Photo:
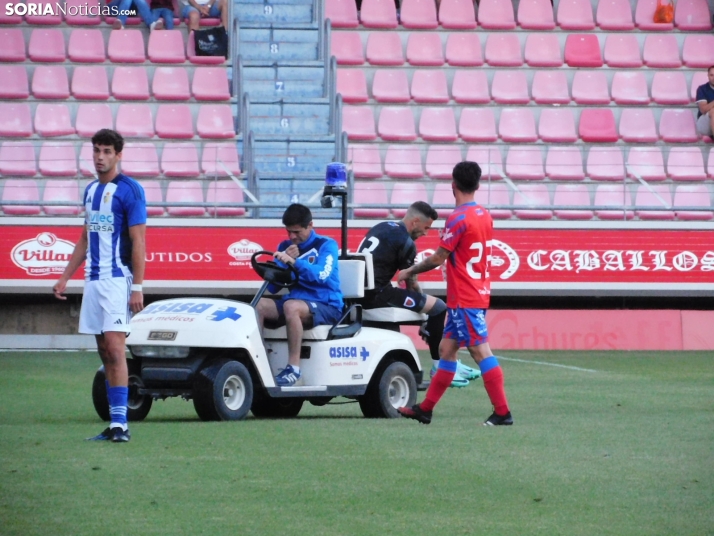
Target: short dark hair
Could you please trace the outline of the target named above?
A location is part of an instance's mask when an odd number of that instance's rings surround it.
[[[285,211],[282,218],[282,222],[284,226],[288,226],[299,225],[304,228],[307,228],[312,221],[312,215],[310,210],[307,206],[297,203],[293,203]]]
[[[116,153],[122,152],[124,144],[124,139],[119,133],[111,129],[101,129],[95,133],[91,140],[92,145],[113,146]]]
[[[472,193],[478,190],[481,176],[481,168],[477,163],[468,161],[458,162],[454,168],[452,174],[453,180],[457,189],[464,193]]]
[[[713,69],[714,69],[714,65],[713,65],[709,67],[708,66],[707,72],[708,72]]]
[[[423,201],[417,201],[412,203],[408,209],[407,214],[413,217],[413,216],[417,214],[429,219],[434,220],[438,220],[438,214],[436,210],[432,208],[429,204]]]

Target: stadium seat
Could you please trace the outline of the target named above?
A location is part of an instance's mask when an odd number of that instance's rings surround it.
[[[644,105],[649,104],[650,100],[647,81],[644,75],[641,71],[635,71],[633,72],[616,72],[613,77],[612,82],[612,98],[617,104],[624,105]]]
[[[232,142],[209,142],[204,145],[201,160],[201,168],[203,173],[211,177],[224,177],[230,174],[237,176],[241,174],[239,156],[236,144]]]
[[[616,34],[608,34],[605,41],[604,54],[605,63],[610,67],[627,68],[638,68],[643,65],[639,43],[635,34],[627,34],[618,35]]]
[[[482,172],[482,176],[484,180],[501,180],[505,174],[503,168],[501,152],[499,146],[476,145],[468,147],[466,158],[467,161],[477,162],[481,168]]]
[[[692,77],[691,87],[690,94],[691,100],[693,103],[696,99],[697,88],[703,84],[708,83],[708,77],[706,72],[695,72]]]
[[[603,61],[600,50],[600,46],[597,34],[569,34],[566,39],[565,48],[565,61],[569,67],[599,67],[603,66]]]
[[[669,185],[661,184],[648,186],[642,185],[637,187],[635,198],[636,215],[642,220],[673,220],[676,214],[671,210],[666,210],[672,208],[672,199]]]
[[[540,147],[535,146],[527,147],[511,146],[508,151],[506,161],[506,175],[510,178],[516,180],[542,180],[545,176],[543,165],[543,160]]]
[[[150,32],[148,47],[148,58],[153,63],[184,63],[186,60],[185,49],[185,45],[183,37],[183,30],[175,29],[174,30],[154,31]]]
[[[482,28],[490,30],[508,30],[515,29],[516,25],[512,2],[505,2],[501,0],[480,0],[478,8],[478,21]]]
[[[25,103],[0,102],[0,136],[5,137],[30,137],[33,133],[32,119],[29,105]]]
[[[669,155],[667,161],[667,174],[672,180],[683,181],[701,181],[705,180],[707,176],[704,167],[704,162],[701,151],[699,147],[672,147],[669,151]]]
[[[499,104],[526,104],[530,102],[530,97],[528,91],[528,82],[524,71],[498,70],[494,72],[492,83],[492,88],[491,92],[493,100]]]
[[[505,108],[501,109],[498,129],[501,139],[506,142],[518,143],[529,142],[535,142],[538,138],[536,131],[536,123],[531,109],[523,107],[521,108]]]
[[[525,47],[525,60],[528,65],[532,67],[561,67],[563,64],[563,56],[557,33],[532,33],[527,36]]]
[[[599,0],[596,15],[597,24],[602,30],[611,31],[631,31],[635,27],[633,19],[632,9],[629,0]]]
[[[651,34],[646,37],[643,49],[643,56],[645,65],[651,68],[678,68],[682,66],[677,40],[674,34]]]
[[[589,150],[586,166],[586,174],[592,180],[615,181],[624,181],[625,175],[624,163],[622,151],[616,147],[594,147]]]
[[[435,208],[439,217],[446,219],[453,211],[455,207],[455,203],[451,183],[441,183],[435,185],[433,193],[431,206]]]
[[[67,12],[65,18],[65,22],[70,25],[90,26],[95,25],[99,25],[102,21],[100,13],[101,6],[99,0],[66,0],[65,5]]]
[[[521,46],[518,34],[512,33],[490,33],[487,38],[485,50],[485,58],[487,63],[491,66],[513,66],[515,67],[523,65],[523,58],[521,54]]]
[[[404,178],[415,179],[422,178],[424,174],[422,165],[420,147],[415,145],[389,145],[386,153],[384,165],[385,173],[392,178]]]
[[[380,69],[375,71],[372,83],[372,92],[373,98],[379,102],[406,103],[410,101],[409,82],[407,78],[407,71],[402,69]]]
[[[521,0],[518,7],[518,13],[517,17],[519,26],[524,29],[535,30],[551,30],[555,28],[555,24],[553,10],[553,6],[549,0]]]
[[[40,150],[39,161],[39,172],[44,176],[73,176],[77,174],[77,159],[73,143],[61,142],[44,142]]]
[[[705,69],[714,64],[714,35],[706,34],[708,35],[686,35],[682,51],[682,57],[684,65],[691,68],[703,68]]]
[[[564,71],[547,71],[539,70],[534,73],[531,91],[533,100],[539,104],[569,104],[571,100],[569,92],[568,82]]]
[[[596,27],[593,18],[592,6],[590,0],[560,0],[557,11],[557,22],[561,29],[566,30],[592,30]]]
[[[10,25],[21,24],[23,21],[23,16],[14,14],[7,14],[6,11],[7,4],[12,4],[17,3],[12,0],[0,0],[0,25]],[[1,38],[0,42],[2,42]]]
[[[360,65],[364,64],[365,58],[361,38],[359,32],[332,32],[331,37],[331,54],[335,56],[337,61],[338,65]],[[345,0],[350,2],[353,0]]]
[[[375,127],[375,123],[373,109],[367,106],[354,106],[344,105],[342,112],[342,119],[343,131],[347,133],[349,140],[374,140],[377,136]]]
[[[228,73],[226,69],[219,67],[199,67],[194,72],[192,83],[192,93],[195,99],[199,101],[225,101],[230,100],[231,95],[229,86]],[[164,71],[168,68],[160,68],[156,71]],[[180,66],[177,70],[183,70]]]
[[[190,63],[198,65],[220,65],[226,63],[226,58],[223,56],[202,56],[196,55],[195,46],[195,41],[192,30],[188,35],[186,47],[186,56]],[[208,20],[209,19],[202,19],[201,23]]]
[[[72,62],[81,63],[100,63],[106,61],[105,44],[102,32],[98,29],[90,29],[78,28],[71,31],[68,44],[68,57]]]
[[[34,62],[50,63],[63,62],[66,60],[64,35],[61,29],[51,28],[53,29],[35,28],[32,31],[28,47],[28,56]]]
[[[2,196],[2,201],[10,201],[14,202],[25,201],[32,203],[31,205],[2,205],[2,209],[5,215],[23,216],[26,215],[37,215],[41,213],[41,208],[39,205],[39,190],[35,180],[29,179],[9,179],[5,181]]]
[[[199,168],[198,153],[195,144],[188,142],[182,142],[180,143],[168,143],[164,145],[161,160],[161,170],[164,175],[168,177],[197,177],[200,173]]]
[[[121,163],[122,172],[133,177],[156,177],[160,173],[158,157],[155,144],[143,142],[128,142],[124,147]],[[161,213],[164,213],[162,208]]]
[[[581,208],[554,208],[555,217],[562,220],[589,220],[593,218],[594,213],[591,209],[590,194],[585,184],[558,184],[555,188],[553,199],[553,206],[562,206],[583,207]]]
[[[27,72],[24,65],[4,65],[0,64],[0,99],[28,99],[30,92]]]
[[[654,74],[651,88],[653,101],[658,104],[669,105],[688,105],[690,101],[685,77],[682,72],[674,71],[662,71]]]
[[[417,201],[423,201],[428,202],[428,197],[425,184],[420,182],[399,182],[394,184],[390,199],[393,215],[398,218],[403,218],[406,214],[408,206]],[[405,205],[407,206],[397,208],[393,205]]]
[[[447,39],[445,55],[445,59],[450,66],[456,66],[473,67],[480,66],[484,63],[482,50],[478,33],[450,33]]]
[[[653,143],[657,142],[659,138],[657,133],[654,116],[652,110],[648,108],[643,109],[629,108],[625,108],[621,110],[619,129],[620,135],[625,142],[632,143]]]
[[[26,58],[24,37],[21,29],[17,28],[0,28],[0,41],[3,45],[0,49],[0,62],[24,62]]]
[[[105,103],[83,103],[78,106],[75,124],[78,135],[85,138],[90,138],[99,130],[105,128],[113,129],[113,124],[112,111],[109,104]]]
[[[462,156],[461,147],[457,145],[430,145],[427,152],[425,168],[427,176],[433,179],[451,179],[454,166],[463,160]]]
[[[461,112],[458,129],[459,135],[464,141],[481,143],[486,142],[495,142],[498,138],[494,114],[492,108],[478,107],[480,108],[464,108]]]
[[[348,146],[348,163],[351,163],[354,176],[359,179],[368,178],[379,178],[383,176],[382,164],[379,145],[372,144],[368,145],[353,145]]]
[[[630,148],[627,160],[627,169],[629,177],[640,178],[648,182],[658,181],[662,181],[666,179],[663,156],[660,148],[651,146],[649,147],[634,147]]]
[[[50,4],[54,8],[55,3],[51,0],[38,0],[35,2],[38,7],[38,14],[25,14],[25,23],[32,25],[40,25],[44,26],[49,25],[60,25],[62,22],[62,13],[58,10],[53,10],[57,13],[49,14],[44,14],[45,5]]]
[[[366,53],[367,61],[372,65],[402,65],[405,63],[401,39],[399,33],[395,32],[371,32],[367,39]]]
[[[438,32],[412,32],[409,36],[407,43],[406,53],[406,57],[409,64],[415,66],[442,66],[445,61],[443,51],[443,47],[440,36]]]
[[[387,29],[396,28],[398,24],[395,4],[393,0],[363,0],[360,14],[361,24],[366,28],[376,28]]]
[[[121,104],[118,109],[116,117],[116,130],[125,137],[152,138],[155,133],[154,128],[153,115],[150,106],[145,104]]]
[[[451,89],[452,97],[458,104],[484,104],[489,103],[491,99],[489,93],[487,74],[482,70],[470,69],[468,70],[459,70],[455,71]]]
[[[433,107],[423,107],[421,110],[421,115],[419,123],[419,134],[421,138],[427,141],[448,142],[456,141],[458,136],[456,126],[456,122],[453,108],[449,107],[431,108]]]
[[[28,141],[5,141],[0,148],[0,175],[9,176],[34,176],[37,172],[35,156],[35,148],[33,143]]]
[[[438,28],[436,5],[433,0],[402,0],[400,12],[400,22],[403,27],[409,29],[434,29]]]
[[[169,203],[204,203],[202,182],[198,180],[190,180],[188,181],[173,181],[169,182],[166,193],[166,202]],[[205,208],[201,206],[169,206],[167,209],[169,216],[203,216],[205,213]]]
[[[595,209],[595,215],[602,220],[628,220],[634,218],[634,211],[628,210],[632,205],[632,199],[628,188],[623,184],[602,184],[596,188],[593,205],[596,207],[609,207],[605,208]]]
[[[552,219],[554,213],[550,208],[550,195],[547,186],[541,183],[533,184],[522,184],[518,186],[518,191],[514,192],[513,203],[514,207],[519,206],[528,208],[514,208],[514,213],[519,219],[546,220]]]
[[[579,135],[582,140],[586,142],[595,142],[600,143],[615,142],[619,139],[615,124],[615,119],[612,110],[608,109],[583,109],[580,114]]]
[[[141,30],[135,29],[125,29],[121,30],[113,30],[110,34],[107,52],[107,56],[111,62],[120,63],[142,63],[146,60],[144,43]]]
[[[369,96],[367,90],[367,83],[364,71],[357,69],[337,69],[336,92],[342,95],[343,102],[350,103],[363,103],[369,101]]]
[[[714,213],[710,210],[706,211],[686,210],[686,208],[701,207],[711,208],[711,204],[710,193],[706,185],[702,184],[694,185],[678,185],[675,190],[673,203],[677,220],[701,220],[706,221],[714,219]],[[678,210],[681,206],[682,210]]]
[[[422,104],[446,103],[450,100],[449,95],[447,82],[445,74],[443,70],[417,70],[413,72],[411,87],[411,95],[415,102]]]
[[[65,205],[44,205],[43,210],[48,215],[79,215],[83,210],[81,202],[80,186],[78,180],[50,180],[45,183],[43,198],[43,202],[65,202],[69,204]]]
[[[575,125],[575,120],[572,111],[566,108],[560,109],[547,108],[541,110],[538,128],[539,139],[547,143],[575,143],[578,138]]]
[[[232,111],[231,106],[227,104],[219,105],[202,105],[199,109],[196,121],[196,130],[199,136],[204,139],[227,139],[234,138],[236,134],[235,122]],[[187,136],[189,123],[186,121],[186,134]],[[159,133],[158,120],[157,115],[157,133]],[[188,114],[190,118],[190,110]]]
[[[354,0],[326,0],[325,5],[325,19],[330,19],[332,28],[356,28],[359,24],[358,14],[356,4]],[[333,32],[333,39],[337,32]]]
[[[383,208],[354,208],[354,216],[358,218],[385,218],[389,217],[389,209],[385,207],[389,204],[385,183],[372,181],[370,182],[356,182],[354,186],[354,205],[383,205]]]
[[[34,124],[35,130],[41,137],[48,137],[61,136],[75,134],[75,130],[71,123],[69,107],[65,104],[57,104],[39,103],[35,109]]]
[[[674,27],[673,23],[658,23],[654,22],[654,15],[658,4],[658,0],[637,0],[637,3],[635,11],[635,23],[638,28],[643,31],[671,31]]]
[[[378,123],[378,132],[380,137],[386,141],[414,141],[417,137],[412,109],[408,107],[383,107],[380,112]]]
[[[569,147],[549,146],[546,160],[545,171],[547,176],[552,180],[583,180],[585,176],[583,168],[583,160],[580,148],[576,147]]]
[[[155,98],[159,100],[185,101],[189,99],[191,95],[189,88],[188,70],[182,67],[157,67],[154,71],[152,82],[152,92]],[[212,88],[218,91],[228,89],[217,84],[203,87],[210,92]],[[197,71],[194,75],[194,82],[202,77]],[[139,68],[128,68],[144,71],[140,66]]]
[[[677,28],[682,31],[712,31],[712,14],[710,11],[707,0],[679,0],[676,4],[675,11],[674,22]]]
[[[37,65],[34,70],[32,82],[32,93],[34,98],[41,99],[63,100],[69,98],[70,93],[69,88],[69,82],[66,69],[62,66],[48,65]]]
[[[471,0],[442,0],[439,7],[438,19],[444,29],[456,29],[471,30],[477,28],[474,5]]]
[[[81,146],[79,157],[79,169],[81,174],[86,177],[96,176],[96,172],[93,160],[93,148],[91,142],[84,142]],[[123,169],[123,164],[120,163],[120,167]]]
[[[139,66],[118,66],[114,68],[112,78],[112,94],[116,99],[123,100],[148,100],[150,96],[148,79],[146,68]]]
[[[244,202],[244,196],[242,188],[232,180],[226,180],[222,181],[215,181],[208,184],[206,195],[206,203],[230,203],[239,204]],[[228,217],[244,216],[246,211],[245,207],[233,206],[223,206],[221,207],[208,207],[208,212],[209,216]]]
[[[611,99],[608,88],[608,82],[605,73],[601,71],[577,71],[573,77],[572,86],[572,94],[573,100],[579,104],[585,104],[589,105],[600,104],[608,105]]]
[[[163,206],[150,206],[154,203],[163,203],[163,195],[160,181],[150,180],[146,181],[139,181],[144,190],[146,203],[147,216],[152,217],[163,216],[165,211]]]
[[[487,183],[481,185],[475,194],[475,201],[488,209],[493,219],[510,219],[514,212],[509,208],[511,204],[510,199],[510,191],[508,185],[501,183]],[[445,184],[443,185],[437,185],[437,187],[442,186],[448,186]],[[499,206],[502,208],[492,208]]]
[[[75,99],[106,100],[110,97],[109,85],[106,68],[102,66],[75,66],[73,72],[71,87],[71,92]]]
[[[667,143],[693,143],[699,141],[699,137],[696,130],[696,126],[693,111],[688,109],[664,109],[660,115],[659,128],[660,137]]]
[[[708,177],[714,179],[714,151],[710,151],[709,154],[707,166],[708,173]]]

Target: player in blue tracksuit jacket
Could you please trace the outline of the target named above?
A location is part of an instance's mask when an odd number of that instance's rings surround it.
[[[325,324],[331,325],[337,322],[342,315],[343,301],[340,285],[338,262],[338,245],[334,239],[319,235],[313,229],[312,215],[309,208],[300,204],[292,204],[286,210],[282,219],[289,237],[278,246],[278,250],[273,256],[282,263],[293,265],[299,274],[299,281],[288,294],[278,299],[261,298],[257,306],[259,321],[262,329],[265,318],[285,323],[288,337],[288,365],[276,377],[276,385],[283,387],[301,385],[300,358],[303,330]],[[278,289],[271,285],[267,290],[274,292]]]

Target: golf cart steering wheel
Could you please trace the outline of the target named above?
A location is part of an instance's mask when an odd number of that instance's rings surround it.
[[[264,251],[258,251],[252,255],[251,260],[252,267],[261,278],[270,283],[275,285],[280,288],[288,288],[294,286],[298,281],[299,276],[297,271],[293,265],[287,263],[286,267],[280,266],[274,261],[259,262],[255,259],[262,255],[268,255],[274,258],[272,252]]]

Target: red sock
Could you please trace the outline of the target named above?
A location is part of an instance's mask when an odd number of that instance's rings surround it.
[[[435,406],[451,384],[455,375],[455,371],[448,371],[441,368],[438,368],[436,373],[431,380],[431,382],[427,391],[425,400],[419,404],[422,410],[427,411],[432,411]]]
[[[484,386],[491,402],[494,407],[495,413],[502,416],[507,414],[509,411],[504,385],[504,378],[502,370],[500,366],[496,366],[486,372],[482,375]]]

